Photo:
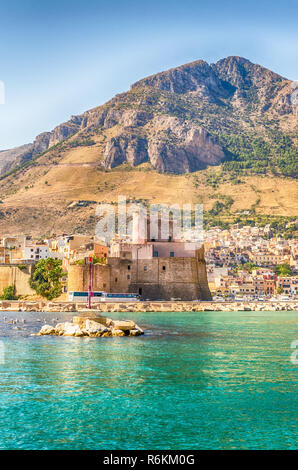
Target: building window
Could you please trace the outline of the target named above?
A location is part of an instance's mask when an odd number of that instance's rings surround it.
[[[174,257],[174,252],[172,250],[170,253],[170,257]]]
[[[147,266],[144,266],[144,271],[147,271]]]
[[[106,283],[103,283],[103,288],[106,288]]]
[[[130,270],[131,268],[130,264],[129,266],[128,264],[127,269]]]
[[[118,280],[116,276],[115,281],[115,283],[117,283],[117,279]]]
[[[142,295],[142,288],[139,288],[138,292],[139,290],[139,295]]]
[[[127,280],[130,280],[130,275],[127,275]]]
[[[162,270],[165,271],[166,271],[166,266],[162,266]]]
[[[158,257],[158,251],[154,251],[153,255],[154,257]]]

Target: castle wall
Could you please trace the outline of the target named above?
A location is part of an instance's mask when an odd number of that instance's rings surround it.
[[[150,260],[139,260],[134,265],[133,275],[132,283],[130,287],[130,291],[139,292],[143,298],[158,299],[164,299],[179,298],[183,300],[193,300],[201,298],[200,283],[198,277],[197,262],[196,258],[154,258]]]
[[[140,293],[142,298],[155,300],[158,299],[170,300],[172,298],[179,298],[182,300],[210,300],[211,296],[208,285],[207,278],[206,267],[204,259],[204,249],[196,250],[196,257],[168,257],[166,258],[154,257],[150,259],[125,259],[122,257],[109,257],[107,265],[92,265],[92,289],[98,291],[105,291],[114,293],[121,292],[127,292]],[[88,291],[89,268],[88,265],[70,265],[68,275],[68,291]]]
[[[88,291],[89,279],[89,265],[70,265],[68,271],[68,291]],[[92,272],[92,290],[97,291],[110,291],[110,266],[104,265],[98,265],[96,264],[91,266]]]

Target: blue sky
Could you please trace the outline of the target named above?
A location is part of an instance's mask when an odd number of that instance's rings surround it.
[[[222,0],[153,0],[147,1],[125,0],[84,0],[37,1],[23,0],[0,1],[0,80],[5,83],[6,97],[5,104],[0,104],[0,150],[31,142],[38,133],[48,130],[69,119],[70,115],[77,114],[103,103],[116,94],[127,90],[132,83],[148,75],[198,59],[203,59],[210,63],[230,55],[238,55],[265,66],[292,80],[298,80],[298,59],[297,54],[298,38],[297,15],[298,0],[252,0],[248,1]]]

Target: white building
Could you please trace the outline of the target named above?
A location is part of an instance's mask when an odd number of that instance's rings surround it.
[[[24,247],[24,260],[31,260],[38,261],[42,259],[46,259],[50,257],[51,257],[49,247],[46,245],[33,244]]]

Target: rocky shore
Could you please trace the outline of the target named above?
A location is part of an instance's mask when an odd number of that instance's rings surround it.
[[[137,324],[130,320],[113,320],[109,318],[97,315],[90,316],[76,316],[73,318],[73,322],[69,322],[59,323],[55,326],[45,324],[37,335],[40,336],[46,335],[67,336],[81,337],[85,336],[92,337],[108,337],[115,336],[119,337],[124,336],[138,336],[144,334],[144,332]]]
[[[92,311],[107,313],[110,312],[183,312],[220,311],[224,312],[229,311],[293,311],[298,310],[298,301],[281,301],[271,302],[267,301],[245,302],[224,302],[178,301],[174,302],[170,301],[149,301],[118,303],[100,303],[92,305]],[[62,302],[34,301],[20,301],[0,301],[0,311],[48,312],[79,312],[86,311],[87,307],[87,303]]]

